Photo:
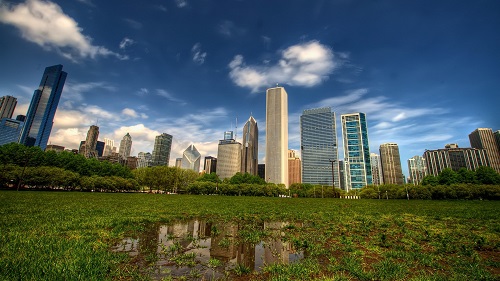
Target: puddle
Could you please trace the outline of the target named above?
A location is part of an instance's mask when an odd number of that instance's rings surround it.
[[[113,248],[113,251],[127,253],[131,256],[143,259],[146,267],[150,270],[152,279],[159,280],[165,277],[179,277],[184,276],[194,279],[211,279],[227,277],[238,271],[242,272],[261,271],[265,265],[280,263],[288,264],[304,258],[304,253],[293,249],[290,244],[280,239],[284,235],[283,228],[290,224],[283,222],[266,222],[259,224],[247,225],[228,223],[209,222],[201,220],[193,220],[186,222],[179,222],[168,225],[153,225],[145,230],[139,238],[126,238]],[[294,227],[300,227],[300,224],[294,224]]]

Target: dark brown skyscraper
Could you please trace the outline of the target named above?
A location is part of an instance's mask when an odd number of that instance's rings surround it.
[[[500,173],[500,154],[496,139],[491,128],[479,128],[469,134],[469,138],[471,147],[479,149],[485,149],[491,167]]]
[[[258,128],[256,120],[251,116],[245,124],[243,128],[242,153],[241,151],[241,173],[248,173],[252,175],[257,175],[258,161]]]

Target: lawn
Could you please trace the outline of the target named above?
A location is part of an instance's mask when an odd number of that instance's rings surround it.
[[[175,222],[195,220],[210,224],[212,243],[227,249],[234,246],[254,245],[262,241],[278,240],[303,256],[294,263],[265,263],[259,272],[239,263],[231,268],[224,268],[217,259],[211,258],[204,264],[205,268],[222,268],[222,273],[211,278],[252,280],[500,280],[500,201],[449,201],[320,199],[167,195],[163,194],[12,191],[0,191],[0,280],[147,280],[160,276],[151,273],[159,256],[147,256],[143,251],[134,256],[116,250],[116,245],[128,238],[142,239],[143,244],[147,233],[161,225],[168,225]],[[192,266],[198,262],[182,243],[172,243],[160,251],[172,264]],[[201,279],[203,275],[193,270],[183,276],[160,275],[164,279]],[[238,225],[230,236],[220,225]],[[262,227],[280,221],[279,230]],[[157,242],[158,233],[153,232],[153,243]],[[192,246],[196,239],[190,237]]]

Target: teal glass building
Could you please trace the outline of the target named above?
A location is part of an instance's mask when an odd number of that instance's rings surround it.
[[[56,111],[65,82],[67,76],[66,72],[62,71],[63,65],[55,65],[46,68],[42,77],[39,88],[34,93],[30,104],[21,136],[19,142],[27,146],[39,146],[43,151],[46,148],[50,135],[52,129],[54,116]]]
[[[363,188],[364,186],[372,184],[372,176],[370,156],[366,115],[362,113],[341,114],[344,156],[345,168],[345,181],[346,191]]]

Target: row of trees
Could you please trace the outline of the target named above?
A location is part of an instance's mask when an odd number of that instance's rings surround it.
[[[133,174],[138,183],[141,187],[149,189],[150,191],[154,190],[158,190],[166,192],[179,193],[185,193],[189,184],[195,181],[199,177],[198,173],[192,170],[182,169],[178,167],[157,166],[153,167],[138,168],[132,171]]]
[[[96,175],[88,176],[82,176],[77,173],[57,167],[39,166],[41,167],[22,167],[12,164],[0,165],[0,186],[9,186],[13,188],[22,188],[26,186],[32,188],[48,190],[52,189],[63,190],[102,191],[126,191],[139,190],[139,186],[136,180],[131,178],[125,178],[117,176],[100,176]]]
[[[371,185],[363,188],[357,193],[361,198],[370,199],[422,199],[426,200],[461,199],[475,199],[500,200],[500,185],[492,185],[472,184],[435,185],[421,185],[417,186],[408,184],[406,185],[381,185],[375,186]]]
[[[14,143],[11,143],[0,146],[0,165],[16,165],[22,167],[55,167],[77,173],[81,176],[98,176],[105,177],[114,176],[126,178],[133,178],[132,172],[128,168],[116,163],[112,163],[105,161],[99,161],[96,159],[87,159],[81,155],[74,154],[70,152],[62,152],[58,153],[51,151],[44,152],[38,147],[27,147],[21,144]]]
[[[468,170],[465,168],[461,168],[456,172],[449,168],[444,169],[438,176],[428,175],[422,180],[422,185],[430,185],[434,186],[439,185],[466,184],[477,184],[492,185],[496,185],[500,184],[500,174],[496,172],[493,168],[489,167],[482,166],[474,171]]]

